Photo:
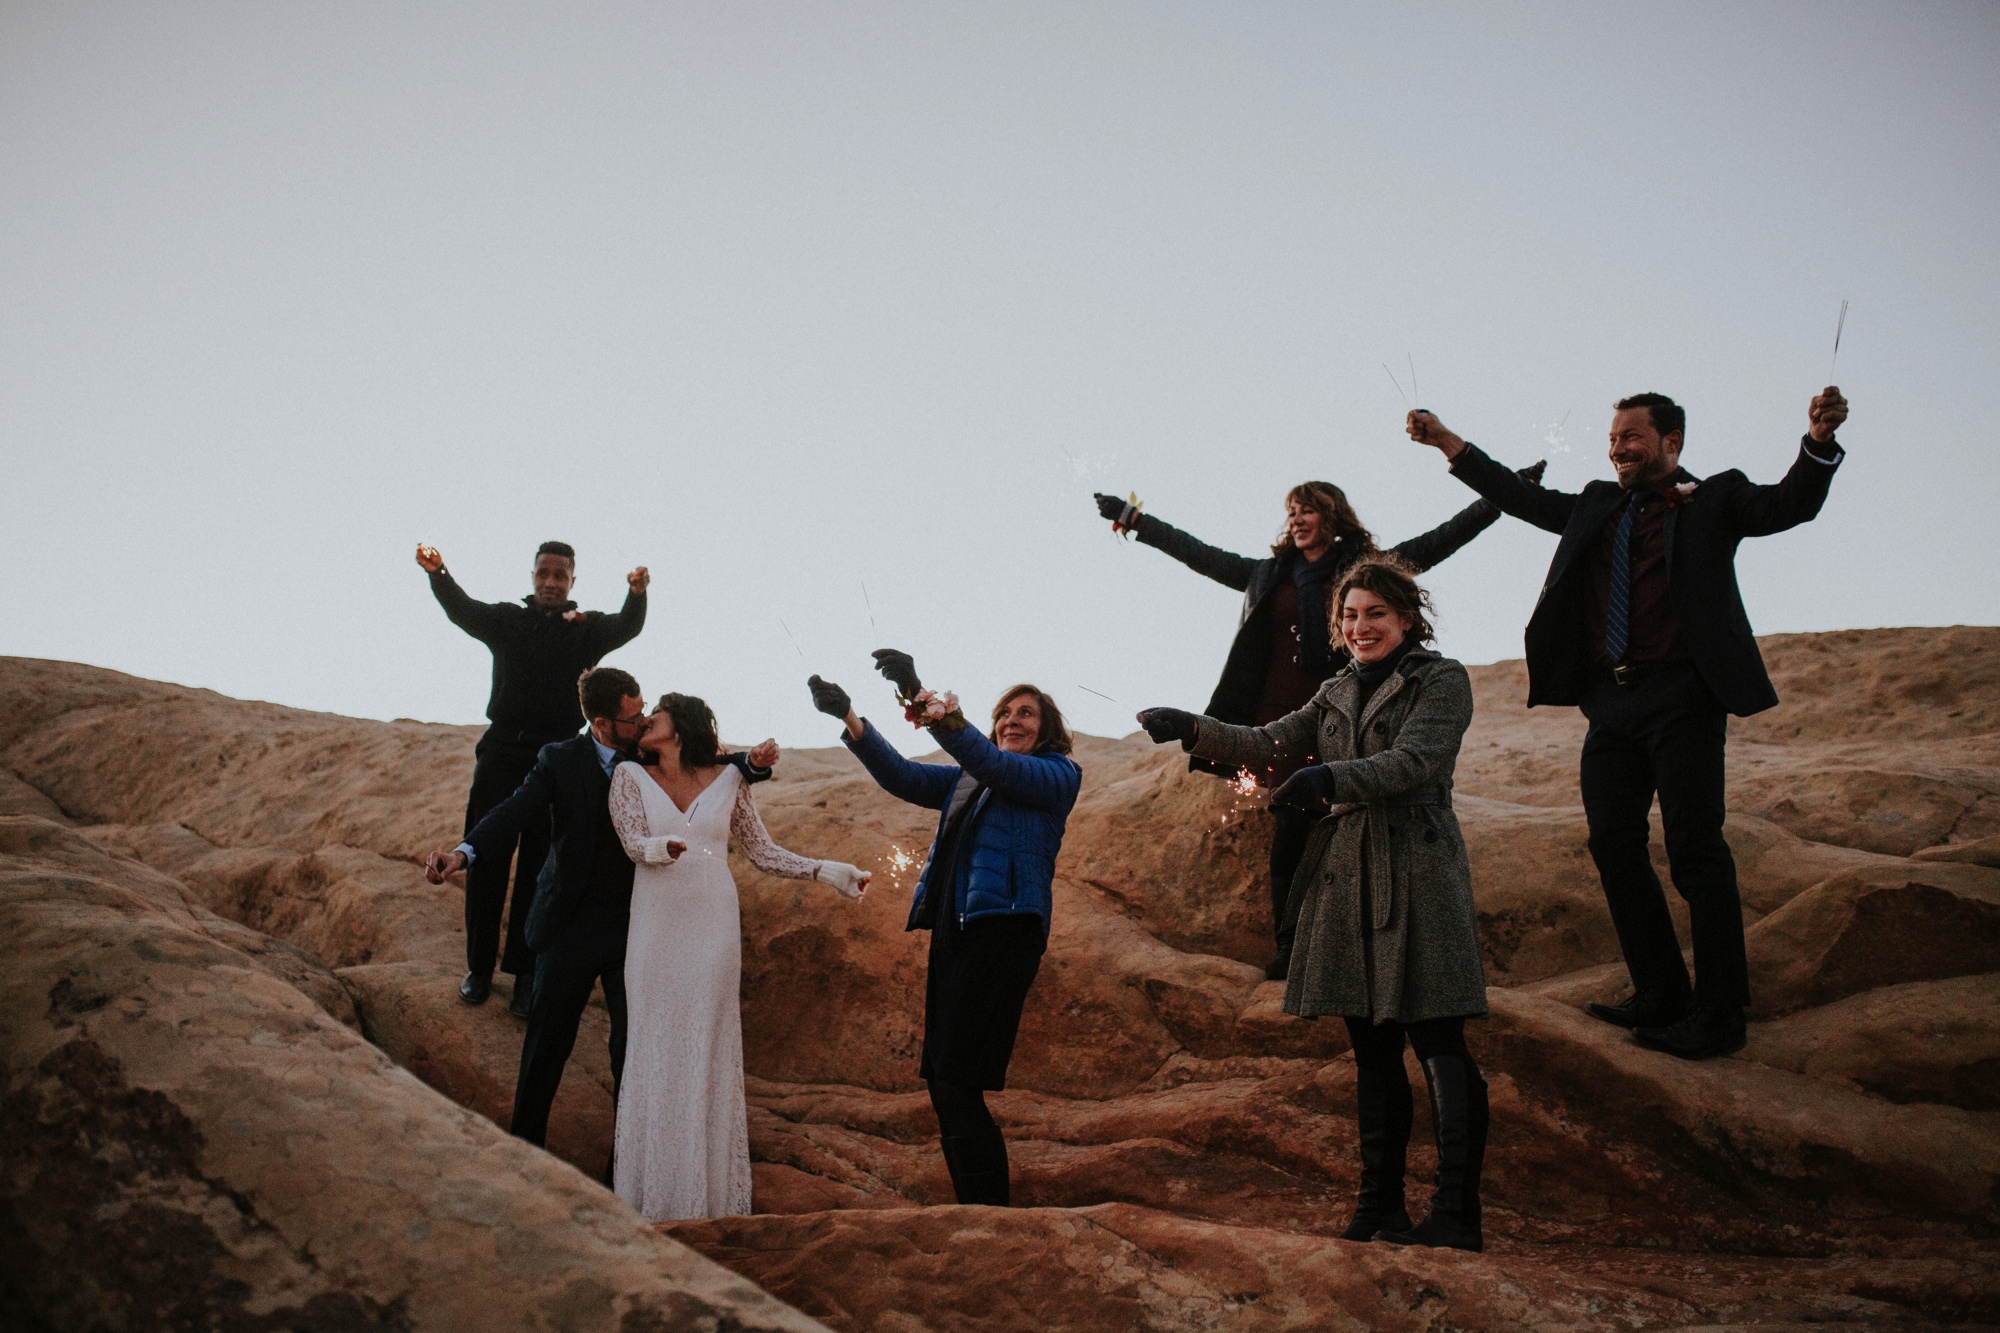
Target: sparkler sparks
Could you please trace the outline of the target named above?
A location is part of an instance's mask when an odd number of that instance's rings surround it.
[[[1828,383],[1832,384],[1838,356],[1845,318],[1848,308],[1848,301],[1844,298],[1841,303],[1837,324],[1832,357],[1829,368]]]
[[[888,866],[892,885],[900,889],[900,875],[920,864],[918,858],[905,851],[899,844],[892,844],[890,852],[881,860]]]
[[[1564,437],[1563,428],[1574,409],[1566,410],[1562,419],[1551,427],[1543,439],[1551,453],[1568,453],[1569,449]]]

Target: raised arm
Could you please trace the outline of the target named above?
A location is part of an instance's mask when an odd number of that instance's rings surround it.
[[[864,719],[856,719],[860,725],[860,734],[844,733],[842,740],[883,790],[897,798],[925,808],[945,809],[961,772],[959,766],[920,764],[903,757],[871,723]]]
[[[932,736],[977,781],[1023,806],[1065,812],[1073,806],[1080,788],[1081,769],[1066,756],[1051,754],[1017,754],[1001,750],[975,726],[967,725],[953,732],[941,726],[929,728]]]
[[[480,858],[490,854],[512,855],[512,840],[535,819],[546,819],[554,804],[555,781],[548,759],[549,747],[544,747],[528,775],[511,795],[490,810],[464,838]]]
[[[1834,474],[1845,455],[1834,434],[1848,416],[1848,404],[1837,387],[1830,386],[1812,400],[1809,409],[1810,430],[1802,439],[1800,452],[1784,478],[1775,485],[1747,486],[1731,493],[1728,513],[1731,528],[1738,536],[1763,536],[1783,531],[1815,518],[1825,500]]]
[[[1391,747],[1369,757],[1332,762],[1326,765],[1332,780],[1332,800],[1344,802],[1366,802],[1398,795],[1450,777],[1462,740],[1473,716],[1473,698],[1468,675],[1462,666],[1452,662],[1429,676]]]
[[[596,648],[602,654],[607,654],[638,636],[645,624],[650,576],[646,567],[640,566],[628,574],[628,594],[620,610],[614,613],[593,617],[591,627]]]
[[[490,645],[498,635],[501,610],[497,605],[478,602],[465,593],[441,562],[436,568],[426,570],[432,592],[451,622],[472,637]]]
[[[1481,498],[1432,530],[1406,540],[1392,548],[1392,552],[1419,573],[1428,570],[1448,558],[1497,521],[1502,511],[1492,501]],[[1542,460],[1518,472],[1523,479],[1538,484],[1546,468],[1546,461]]]
[[[1096,499],[1102,516],[1133,531],[1139,541],[1162,551],[1198,572],[1237,591],[1246,590],[1257,560],[1210,546],[1154,516],[1138,512],[1126,513],[1128,506],[1111,496],[1097,495]]]
[[[1531,468],[1518,473],[1496,462],[1447,427],[1432,413],[1420,409],[1409,412],[1405,427],[1411,439],[1438,449],[1449,462],[1452,473],[1503,512],[1559,535],[1565,528],[1578,496],[1540,486],[1538,472]]]
[[[648,781],[636,764],[626,762],[620,764],[614,773],[608,798],[611,821],[628,858],[637,864],[664,864],[674,861],[687,844],[678,838],[651,836],[640,782]]]

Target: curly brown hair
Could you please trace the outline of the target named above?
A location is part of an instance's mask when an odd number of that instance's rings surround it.
[[[1362,524],[1341,488],[1325,481],[1307,481],[1293,487],[1285,497],[1286,506],[1297,503],[1318,513],[1328,537],[1337,539],[1350,550],[1363,554],[1373,553],[1377,549],[1374,537]],[[1281,557],[1295,548],[1287,525],[1271,549],[1273,556]]]
[[[1435,633],[1429,617],[1436,614],[1430,595],[1415,581],[1414,571],[1397,556],[1377,554],[1359,561],[1347,571],[1338,584],[1331,605],[1330,619],[1338,643],[1345,599],[1351,590],[1360,589],[1374,594],[1409,622],[1406,637],[1419,644],[1434,642]]]
[[[681,745],[680,764],[689,771],[715,764],[720,753],[717,721],[712,711],[702,698],[676,693],[668,693],[660,696],[657,709],[667,714],[672,721]]]

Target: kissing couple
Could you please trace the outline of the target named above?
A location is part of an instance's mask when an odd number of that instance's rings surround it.
[[[740,1017],[741,932],[737,890],[726,859],[731,836],[753,865],[769,875],[822,882],[846,899],[859,899],[872,876],[853,865],[795,855],[770,840],[748,788],[770,777],[779,749],[771,740],[748,752],[721,753],[715,715],[699,697],[669,693],[648,713],[637,679],[619,668],[594,667],[577,680],[587,733],[543,747],[526,779],[452,850],[435,852],[425,862],[430,882],[441,883],[487,854],[502,855],[524,828],[552,818],[554,832],[526,925],[526,941],[538,959],[509,1132],[539,1146],[545,1143],[550,1110],[591,992],[601,982],[610,1019],[610,1055],[617,1112],[610,1185],[650,1220],[747,1214],[752,1202]]]

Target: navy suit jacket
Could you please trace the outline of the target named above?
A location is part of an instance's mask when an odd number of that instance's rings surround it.
[[[1693,494],[1666,512],[1664,534],[1669,596],[1689,652],[1700,675],[1729,712],[1746,717],[1778,704],[1743,605],[1734,570],[1735,550],[1743,538],[1779,533],[1817,516],[1842,456],[1835,444],[1818,445],[1807,437],[1786,476],[1774,485],[1755,484],[1734,468],[1701,481],[1682,471],[1676,480],[1698,482]],[[1530,682],[1528,705],[1581,703],[1597,668],[1595,645],[1588,640],[1589,550],[1627,493],[1613,481],[1592,481],[1577,495],[1533,484],[1469,443],[1452,464],[1453,474],[1505,512],[1561,537],[1524,637]],[[1836,453],[1831,464],[1814,459],[1807,447]]]

